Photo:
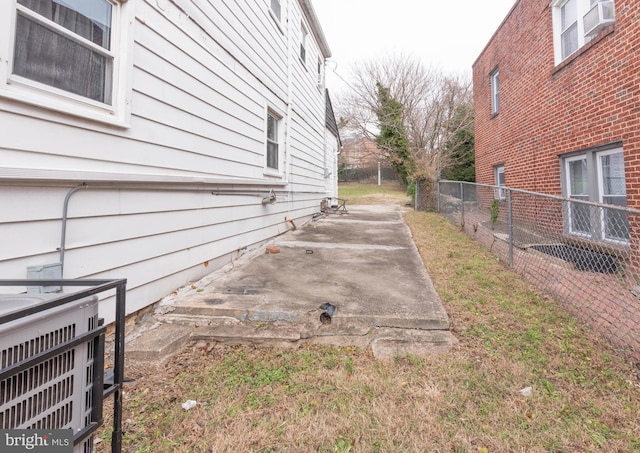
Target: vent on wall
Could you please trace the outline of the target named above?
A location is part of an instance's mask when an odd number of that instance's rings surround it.
[[[93,342],[81,342],[72,348],[60,351],[48,358],[25,368],[18,373],[0,382],[0,429],[72,429],[76,434],[91,423],[93,387],[93,365],[95,354]],[[98,296],[91,296],[65,305],[17,319],[0,326],[0,369],[8,368],[45,353],[95,328],[98,323]],[[21,294],[17,295],[0,295],[0,315],[37,305],[59,296],[51,294]],[[88,453],[93,451],[93,438],[89,437],[74,447],[74,453]]]

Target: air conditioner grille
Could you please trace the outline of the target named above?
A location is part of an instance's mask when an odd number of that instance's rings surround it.
[[[0,381],[0,429],[73,429],[76,433],[91,423],[94,355],[94,340],[83,342],[36,363]],[[39,354],[49,351],[94,329],[98,324],[98,299],[94,295],[42,312],[20,318],[0,326],[0,364],[2,369],[21,363]],[[37,301],[31,296],[12,295],[3,299],[0,294],[0,309],[11,310],[18,304],[24,306],[60,296],[54,295],[41,295]],[[89,436],[74,446],[74,453],[91,452],[93,445],[93,436]]]
[[[38,392],[12,406],[4,411],[0,413],[0,426],[4,429],[11,429],[18,425],[22,425],[28,421],[40,417],[43,413],[47,414],[43,419],[48,419],[51,414],[51,409],[59,405],[73,395],[73,376],[67,376],[67,377],[49,386],[42,389]],[[61,426],[43,426],[43,429],[55,429]]]
[[[1,367],[5,368],[19,362],[27,359],[37,354],[45,351],[74,338],[76,329],[75,323],[58,329],[5,349],[0,352],[0,359]]]
[[[73,419],[73,405],[70,400],[68,403],[58,408],[44,417],[36,421],[25,429],[57,429],[52,427],[68,426]]]
[[[584,15],[583,20],[585,36],[591,36],[597,34],[605,27],[615,22],[615,6],[613,1],[609,0],[601,0],[594,4],[590,10]]]
[[[46,361],[28,369],[10,378],[0,381],[0,405],[4,405],[23,395],[33,391],[57,378],[69,373],[74,370],[74,362],[75,350],[68,350]]]

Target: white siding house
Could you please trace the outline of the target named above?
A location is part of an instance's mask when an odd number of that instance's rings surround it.
[[[337,135],[327,133],[324,63],[331,53],[309,0],[1,0],[0,5],[0,278],[27,278],[27,269],[46,265],[66,278],[128,278],[127,313],[134,312],[229,262],[244,249],[287,231],[286,217],[304,220],[319,211],[321,199],[336,194],[336,183],[327,169],[337,152]],[[101,309],[108,323],[113,301],[106,298]]]

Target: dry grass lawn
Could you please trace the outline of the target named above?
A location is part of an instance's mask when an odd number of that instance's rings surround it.
[[[411,201],[411,199],[401,185],[396,182],[385,182],[380,186],[373,184],[351,183],[339,184],[339,197],[347,199],[347,206],[353,204],[377,204],[390,203],[403,205]]]
[[[158,368],[130,366],[125,373],[136,381],[127,385],[124,398],[124,452],[580,452],[640,452],[640,382],[634,368],[549,299],[537,293],[533,288],[437,214],[410,212],[405,216],[426,266],[451,317],[459,345],[449,354],[427,358],[407,357],[384,361],[375,359],[368,350],[311,346],[285,350],[217,345],[191,347]],[[96,451],[109,451],[110,429],[107,421]],[[181,404],[190,398],[199,404],[187,412]],[[403,204],[403,193],[383,196]],[[530,397],[519,392],[526,387],[533,388]],[[357,196],[340,194],[357,204]]]

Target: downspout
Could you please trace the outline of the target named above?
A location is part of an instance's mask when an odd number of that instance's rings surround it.
[[[290,20],[291,14],[291,5],[288,1],[287,6],[287,56],[287,106],[285,136],[285,180],[287,181],[288,191],[287,197],[289,204],[289,209],[293,209],[292,179],[292,173],[293,157],[291,153],[291,133],[292,111],[293,96],[292,85],[292,21]]]
[[[66,231],[68,208],[69,202],[71,197],[74,193],[80,189],[89,187],[86,183],[83,183],[70,189],[65,198],[63,206],[62,221],[62,226],[61,239],[59,251],[60,273],[60,279],[64,278],[64,257],[66,241]]]

